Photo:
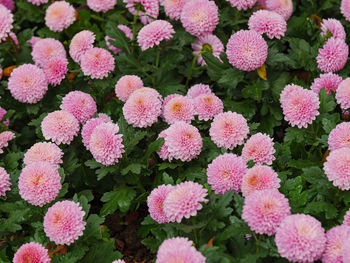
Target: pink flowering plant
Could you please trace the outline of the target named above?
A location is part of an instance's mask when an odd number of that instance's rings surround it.
[[[278,262],[350,262],[350,67],[348,62],[350,37],[350,0],[301,1],[297,0],[65,0],[59,1],[37,0],[0,0],[0,263],[110,263],[151,262],[155,263]]]

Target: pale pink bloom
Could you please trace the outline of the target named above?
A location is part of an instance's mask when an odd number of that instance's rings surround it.
[[[283,16],[286,21],[290,18],[293,12],[293,4],[292,0],[265,0],[266,9],[271,10],[269,11],[274,11],[279,14]]]
[[[350,148],[350,123],[348,122],[344,122],[339,124],[330,132],[328,139],[329,150],[332,151],[343,147]]]
[[[241,187],[243,196],[246,197],[256,190],[273,189],[278,189],[280,186],[280,178],[279,180],[278,175],[270,166],[262,165],[255,165],[255,166],[247,170],[242,179],[242,185]]]
[[[164,121],[165,121],[163,114],[164,114],[164,109],[168,102],[172,99],[178,96],[182,97],[184,95],[176,94],[171,94],[167,96],[163,99],[162,108],[162,112],[161,116]]]
[[[311,88],[314,92],[318,94],[322,88],[325,88],[327,93],[327,94],[331,94],[331,93],[336,91],[339,85],[342,81],[342,77],[339,76],[339,75],[332,73],[324,73],[326,74],[321,74],[319,78],[315,78],[311,86]]]
[[[49,0],[26,0],[29,2],[33,4],[34,5],[39,6],[39,5],[48,3]]]
[[[30,39],[26,42],[30,43],[32,48],[33,48],[33,47],[38,41],[42,39],[42,38],[34,36],[32,36],[31,39]]]
[[[157,0],[123,0],[124,3],[126,3],[126,8],[128,8],[129,12],[133,14],[134,16],[137,12],[136,8],[137,8],[138,4],[142,6],[141,10],[138,11],[138,15],[140,20],[143,24],[147,24],[153,21],[158,18],[159,12],[159,1]]]
[[[87,4],[89,8],[96,12],[106,12],[109,10],[113,9],[117,2],[116,0],[87,0]]]
[[[54,86],[59,85],[63,79],[64,79],[66,74],[68,71],[68,60],[65,58],[57,57],[50,60],[44,65],[43,69],[47,79],[48,83]]]
[[[318,68],[323,72],[335,72],[343,69],[347,61],[349,52],[349,48],[347,44],[343,40],[335,38],[331,38],[324,44],[323,48],[318,49],[318,55],[316,58],[318,64]]]
[[[350,21],[350,1],[348,0],[343,0],[341,1],[340,10],[344,17],[347,21]]]
[[[211,93],[212,94],[202,94],[196,97],[193,101],[194,106],[196,114],[197,115],[199,120],[203,120],[207,121],[212,119],[217,115],[223,112],[224,105],[220,98],[218,98],[215,94]]]
[[[275,38],[279,39],[284,36],[287,29],[287,24],[284,18],[279,14],[273,11],[263,10],[259,10],[252,14],[248,21],[249,29],[257,32],[261,34],[266,34],[268,38],[272,39]]]
[[[257,69],[262,66],[265,62],[267,58],[268,50],[268,46],[266,42],[260,34],[255,31],[249,30],[240,30],[231,36],[228,42],[226,49],[226,53],[230,63],[235,67],[240,70],[247,71],[252,71]]]
[[[69,144],[73,141],[74,137],[78,135],[79,129],[79,124],[78,120],[74,116],[74,115],[66,111],[61,110],[59,111],[55,111],[48,114],[43,120],[41,124],[41,128],[43,136],[47,140],[51,140],[58,145],[63,144]]]
[[[160,0],[160,4],[164,7],[164,10],[166,14],[170,19],[179,20],[181,15],[181,10],[182,12],[183,7],[186,3],[186,0]]]
[[[0,167],[0,198],[1,196],[5,197],[7,191],[11,190],[11,185],[12,185],[10,180],[10,176],[3,167]]]
[[[41,100],[44,96],[48,88],[48,85],[44,71],[38,67],[34,65],[30,64],[23,64],[13,70],[9,79],[8,84],[8,88],[10,91],[12,96],[17,100],[23,103],[27,103],[32,104],[36,103]]]
[[[198,37],[204,34],[212,33],[216,27],[219,22],[219,18],[218,7],[214,1],[204,0],[189,0],[184,6],[182,10],[180,18],[183,26],[187,32],[193,35]]]
[[[344,216],[343,226],[344,225],[345,225],[349,227],[350,227],[350,209],[349,209]]]
[[[45,232],[50,241],[54,242],[58,245],[70,245],[82,235],[86,224],[83,220],[85,213],[79,203],[76,203],[72,201],[65,200],[65,201],[56,202],[53,206],[49,208],[45,215],[43,224]]]
[[[236,7],[239,10],[248,10],[246,9],[251,8],[256,4],[257,0],[225,0],[229,2],[231,2],[230,3],[232,7]]]
[[[201,52],[205,50],[207,52],[212,54],[216,57],[221,61],[220,56],[221,53],[224,52],[224,46],[221,41],[218,37],[210,33],[206,34],[204,34],[198,37],[194,43],[192,44],[193,54],[194,55],[196,55]],[[206,65],[206,63],[203,58],[200,54],[197,59],[197,63],[202,66]]]
[[[173,158],[172,154],[168,151],[168,146],[164,143],[161,148],[157,153],[161,159],[171,161]],[[161,138],[165,138],[167,136],[166,131],[167,133],[167,129],[165,130],[164,130],[158,135],[158,139]]]
[[[75,13],[76,12],[73,6],[69,3],[65,1],[56,1],[49,6],[46,11],[45,19],[45,23],[49,28],[51,30],[55,32],[60,32],[69,27],[76,20]]]
[[[122,51],[121,49],[117,48],[111,44],[109,40],[115,41],[115,39],[108,36],[107,37],[106,35],[105,40],[107,46],[113,53],[118,54]],[[131,41],[133,37],[133,34],[130,28],[127,26],[121,24],[116,27],[123,32],[126,35],[127,39],[128,37]]]
[[[187,123],[191,123],[192,120],[194,120],[194,113],[195,115],[194,107],[192,99],[190,99],[184,96],[180,95],[179,95],[170,99],[163,107],[163,113],[162,115],[164,119],[168,124],[172,124],[178,121],[183,121]]]
[[[248,162],[249,160],[253,160],[256,164],[261,164],[265,163],[269,165],[271,165],[274,160],[275,160],[274,154],[275,152],[273,140],[269,135],[260,133],[259,133],[252,135],[247,141],[242,150],[242,157]]]
[[[349,167],[350,159],[350,148],[341,148],[330,152],[330,153],[326,160],[328,160],[324,164],[324,169],[325,173],[328,178],[333,184],[335,186],[342,190],[350,190],[350,165]]]
[[[202,203],[206,203],[209,201],[205,198],[207,195],[207,190],[200,184],[190,181],[186,181],[176,186],[172,191],[168,193],[164,201],[163,206],[164,211],[166,216],[170,222],[175,222],[180,223],[184,217],[188,219],[192,216],[197,216],[197,211],[202,209]]]
[[[116,260],[111,263],[126,263],[124,260],[120,259],[118,260]]]
[[[350,108],[350,78],[347,78],[340,83],[336,92],[336,100],[340,107],[345,110],[349,108]]]
[[[321,35],[326,37],[329,31],[330,34],[331,32],[331,36],[335,38],[338,38],[344,41],[345,41],[346,37],[346,34],[343,26],[339,20],[332,18],[328,19],[323,19],[321,25],[321,31],[322,29]]]
[[[87,121],[82,128],[81,132],[82,140],[83,143],[87,150],[90,150],[90,138],[93,131],[97,126],[103,123],[108,122],[112,122],[112,121],[107,115],[107,118],[100,114],[98,118],[93,118]]]
[[[210,128],[209,133],[212,140],[218,147],[222,147],[226,149],[230,149],[231,150],[237,146],[243,144],[245,139],[247,138],[249,132],[249,128],[246,119],[240,114],[233,112],[229,111],[227,112],[221,113],[215,116]]]
[[[350,227],[345,225],[339,225],[341,226],[336,226],[330,229],[326,232],[326,236],[327,240],[326,243],[326,247],[322,257],[322,263],[344,263],[348,261],[343,261],[342,248],[346,241],[350,236]]]
[[[7,39],[8,35],[11,31],[13,27],[13,15],[9,9],[4,6],[5,5],[0,4],[0,43],[5,40]]]
[[[27,263],[25,262],[34,263],[49,263],[51,262],[51,258],[49,256],[48,250],[42,245],[38,243],[34,242],[30,242],[22,245],[21,246],[16,252],[13,259],[13,263]]]
[[[270,236],[274,235],[277,229],[281,223],[283,219],[291,214],[288,199],[276,189],[266,189],[255,191],[245,198],[244,204],[242,212],[242,219],[247,222],[251,230],[252,230],[259,234],[266,234]]]
[[[15,7],[14,2],[13,0],[0,0],[0,4],[4,5],[5,7],[11,11],[13,11]]]
[[[101,48],[92,48],[88,50],[81,56],[81,67],[83,72],[85,76],[90,76],[91,79],[102,79],[108,76],[108,74],[114,70],[115,68],[115,63],[114,58],[110,52],[105,49]]]
[[[208,183],[215,192],[217,194],[224,194],[228,191],[233,189],[236,194],[241,192],[242,179],[244,175],[247,171],[247,167],[245,162],[242,157],[236,155],[231,153],[224,153],[226,154],[220,155],[209,164],[207,169],[207,173]]]
[[[58,58],[66,58],[66,52],[62,43],[59,41],[55,39],[51,38],[46,38],[44,39],[40,39],[36,41],[32,48],[33,48],[31,53],[34,63],[40,67],[44,67],[51,59]]]
[[[88,50],[93,48],[93,45],[95,41],[95,34],[92,32],[88,30],[83,30],[76,34],[75,34],[70,43],[69,48],[69,53],[71,57],[75,62],[80,63],[82,55]]]
[[[4,153],[3,148],[8,146],[8,142],[12,140],[16,137],[14,133],[10,131],[5,131],[0,133],[0,154]]]
[[[50,142],[38,142],[40,143],[36,143],[24,154],[24,158],[23,160],[24,164],[28,165],[37,162],[47,162],[56,167],[57,168],[63,163],[62,159],[63,155],[63,153],[61,149],[55,144]]]
[[[136,90],[144,87],[143,82],[141,78],[135,75],[125,75],[119,79],[115,86],[115,92],[117,97],[125,103],[132,93]]]
[[[0,108],[0,121],[3,119],[7,112],[6,110],[1,107]],[[8,128],[9,126],[10,121],[8,117],[6,120],[3,120],[2,124],[6,125]]]
[[[281,223],[276,232],[275,241],[280,256],[286,258],[290,261],[297,262],[313,262],[320,259],[325,248],[326,240],[325,232],[320,222],[312,216],[303,214],[295,214],[286,217]]]
[[[350,262],[350,238],[347,238],[344,243],[342,249],[342,262]]]
[[[212,93],[211,89],[210,89],[209,85],[205,84],[195,84],[197,85],[193,85],[187,92],[186,96],[193,99],[202,94],[208,94]]]
[[[163,223],[167,223],[170,221],[167,217],[164,212],[164,201],[166,197],[174,188],[174,186],[170,185],[161,185],[156,188],[152,190],[151,194],[148,196],[147,200],[148,210],[152,219],[161,224]]]

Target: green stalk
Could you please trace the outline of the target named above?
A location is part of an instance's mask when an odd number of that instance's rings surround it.
[[[206,52],[206,50],[204,50],[198,53],[194,56],[190,70],[188,74],[185,86],[187,89],[188,87],[189,82],[192,77],[193,71],[195,68],[195,64],[197,60],[198,57],[202,54]]]

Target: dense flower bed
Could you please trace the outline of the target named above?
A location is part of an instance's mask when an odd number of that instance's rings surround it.
[[[350,72],[348,40],[350,20],[350,0],[303,1],[299,0],[82,0],[60,1],[36,0],[0,0],[0,64],[1,68],[0,113],[0,262],[30,263],[95,263],[154,262],[158,263],[251,262],[350,262],[350,122]],[[135,237],[122,245],[112,224],[127,225],[130,236]],[[141,247],[147,253],[136,260],[135,255]]]

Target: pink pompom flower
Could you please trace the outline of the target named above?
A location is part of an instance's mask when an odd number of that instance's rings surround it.
[[[340,83],[336,92],[336,100],[339,105],[340,103],[340,107],[345,110],[349,108],[350,108],[350,78],[347,78]]]
[[[84,146],[88,149],[86,150],[90,150],[90,138],[93,131],[97,126],[103,123],[108,122],[112,122],[112,120],[107,116],[108,117],[104,117],[101,113],[98,118],[93,118],[87,121],[82,128],[81,135],[82,135],[82,139]]]
[[[13,0],[0,0],[0,4],[4,5],[5,7],[11,11],[13,11],[15,7],[14,2]]]
[[[115,86],[115,91],[116,95],[121,101],[126,102],[132,93],[136,90],[144,87],[143,80],[142,82],[141,78],[135,75],[125,75],[119,79]]]
[[[223,112],[224,105],[220,98],[218,98],[215,94],[211,93],[212,94],[202,94],[196,97],[193,101],[194,106],[196,114],[197,115],[199,120],[203,120],[207,121],[212,119],[217,115]]]
[[[51,30],[55,32],[60,32],[69,27],[76,19],[75,12],[76,12],[73,6],[67,2],[65,1],[56,1],[49,6],[46,11],[45,19],[45,23],[47,27]]]
[[[33,49],[31,53],[33,60],[38,67],[43,67],[51,60],[55,58],[61,58],[65,59],[66,57],[66,52],[62,43],[59,41],[55,39],[51,38],[46,38],[44,39],[40,39],[36,41],[33,45]]]
[[[89,8],[96,12],[106,12],[109,10],[113,9],[117,2],[116,0],[87,0],[87,4]]]
[[[343,261],[342,248],[346,241],[350,236],[350,227],[345,225],[339,225],[341,226],[336,226],[332,228],[326,232],[326,240],[327,238],[325,250],[322,257],[322,262],[325,263],[341,263],[346,262],[348,261]]]
[[[350,238],[347,238],[343,244],[342,249],[342,262],[350,262]]]
[[[199,252],[196,249],[193,245],[193,242],[183,237],[174,237],[176,238],[165,239],[160,246],[157,253],[157,258],[156,263],[184,262],[185,263],[205,263],[206,261],[205,257]]]
[[[10,180],[10,176],[3,167],[0,167],[0,196],[6,197],[5,196],[7,191],[11,190],[11,185],[12,185]]]
[[[148,210],[152,219],[161,224],[163,223],[167,223],[170,221],[167,217],[164,212],[164,201],[166,197],[174,188],[174,186],[170,185],[161,185],[156,188],[152,190],[151,194],[148,196],[147,200]]]
[[[207,195],[207,189],[203,188],[203,186],[197,183],[189,181],[186,181],[176,186],[172,191],[168,193],[165,199],[163,208],[166,216],[170,222],[175,222],[180,223],[184,217],[188,219],[192,216],[197,216],[197,211],[202,209],[202,203],[206,203],[209,201],[205,198]]]
[[[262,66],[265,62],[267,58],[268,50],[268,46],[266,42],[260,34],[255,31],[249,30],[240,30],[231,36],[228,42],[226,49],[226,53],[228,57],[230,63],[235,67],[240,70],[247,71],[252,71],[257,69]]]
[[[54,86],[59,85],[61,82],[65,77],[65,76],[68,71],[68,61],[66,58],[56,57],[47,62],[43,68],[48,83]]]
[[[242,150],[242,157],[248,162],[249,160],[253,160],[256,164],[261,164],[265,163],[269,165],[273,164],[272,163],[275,159],[274,155],[275,151],[274,147],[273,138],[272,138],[266,134],[259,133],[252,135],[247,141]]]
[[[246,197],[256,190],[273,189],[278,189],[280,186],[280,178],[279,180],[278,175],[270,166],[262,165],[255,165],[255,166],[247,170],[247,171],[244,175],[242,181],[242,185],[241,187],[243,196]]]
[[[0,18],[1,16],[0,25],[0,43],[5,40],[7,39],[8,35],[11,31],[13,27],[13,15],[9,9],[4,6],[5,5],[0,4]]]
[[[209,133],[212,140],[218,147],[222,147],[226,149],[230,149],[231,150],[237,146],[243,144],[245,139],[247,138],[249,132],[249,128],[246,119],[240,114],[230,111],[228,112],[221,113],[215,116],[210,128]]]
[[[39,5],[48,3],[48,0],[26,0],[29,2],[33,4],[34,5],[39,6]]]
[[[53,206],[50,207],[45,215],[44,220],[44,230],[47,236],[50,240],[54,242],[58,245],[70,245],[82,235],[86,224],[83,220],[85,213],[79,203],[76,203],[72,201],[65,200],[65,201],[56,202]]]
[[[0,121],[3,119],[7,112],[6,110],[1,107],[0,108]],[[6,125],[8,128],[9,126],[10,121],[8,117],[6,120],[3,120],[2,124]]]
[[[350,148],[341,148],[330,152],[330,153],[326,160],[328,160],[324,164],[324,169],[325,173],[328,178],[333,184],[335,186],[342,190],[350,190],[350,166],[348,165],[350,161]]]
[[[328,139],[328,143],[330,151],[332,151],[343,147],[350,148],[350,123],[348,122],[344,122],[339,124],[330,132]]]
[[[210,33],[206,34],[204,34],[198,37],[196,41],[192,44],[193,54],[195,56],[199,53],[203,51],[205,51],[212,54],[216,57],[221,61],[220,56],[221,53],[224,52],[224,46],[221,41],[218,37]],[[203,58],[200,54],[197,59],[197,63],[202,66],[206,65],[206,63]]]
[[[208,183],[215,192],[217,194],[224,194],[228,191],[233,189],[236,194],[242,191],[241,190],[242,178],[247,171],[247,167],[245,162],[242,157],[236,155],[231,153],[226,153],[219,156],[215,159],[208,165],[207,172]]]
[[[295,214],[286,217],[281,223],[276,232],[275,240],[280,256],[286,258],[290,261],[301,262],[313,262],[320,259],[325,248],[326,240],[325,232],[320,222],[312,216],[303,214]]]
[[[187,32],[193,35],[198,37],[204,34],[212,33],[216,27],[219,22],[219,18],[218,7],[214,1],[204,0],[189,0],[184,6],[182,10],[180,18],[183,26]]]
[[[93,79],[102,79],[108,76],[109,73],[114,70],[115,66],[115,63],[114,58],[110,52],[105,49],[101,48],[92,48],[88,50],[81,56],[81,67],[83,72],[85,76],[90,76],[92,80]]]
[[[13,261],[13,263],[24,263],[28,262],[43,263],[49,263],[51,262],[51,258],[49,256],[49,251],[42,245],[38,243],[34,242],[30,242],[30,243],[23,244],[17,251],[14,256]]]
[[[268,38],[272,39],[275,38],[279,39],[284,36],[287,29],[287,24],[284,18],[279,14],[273,11],[263,10],[259,10],[252,14],[248,21],[249,29],[257,32],[261,34],[266,34]]]
[[[122,51],[121,49],[117,48],[111,44],[109,40],[115,41],[115,39],[108,36],[107,37],[106,35],[105,40],[107,46],[113,53],[118,54]],[[128,37],[131,41],[133,37],[133,34],[131,30],[128,26],[122,25],[118,25],[117,28],[123,32],[126,35],[127,39]]]
[[[348,0],[343,0],[341,1],[340,10],[344,17],[347,21],[350,21],[350,1]]]
[[[128,8],[129,12],[133,14],[134,16],[137,12],[137,8],[139,10],[138,15],[140,20],[143,24],[147,24],[151,22],[157,18],[159,14],[159,1],[157,0],[123,0],[124,3],[126,3],[126,8]]]
[[[195,114],[193,102],[192,100],[184,96],[179,95],[170,99],[164,106],[163,111],[163,115],[164,119],[168,124],[172,124],[178,121],[183,121],[187,123],[190,123],[193,119],[194,121],[194,114]]]
[[[58,172],[57,167],[47,162],[37,162],[29,164],[24,168],[23,168],[19,178],[18,184],[19,192],[20,196],[29,203],[33,205],[42,207],[44,205],[53,201],[57,196],[62,186],[60,182],[61,178]]]
[[[341,39],[341,40],[345,41],[346,37],[346,34],[344,28],[339,20],[332,18],[328,19],[323,19],[321,25],[321,31],[322,29],[321,35],[327,38],[328,32],[331,33],[332,37]]]
[[[161,113],[162,107],[161,95],[154,89],[145,87],[136,90],[132,93],[126,102],[123,107],[123,113],[124,117],[128,124],[130,124],[134,127],[144,128],[151,126],[156,122]]]
[[[115,165],[121,157],[124,152],[124,146],[122,143],[122,134],[118,134],[119,129],[118,125],[110,122],[104,122],[96,127],[92,132],[90,138],[89,147],[90,151],[97,162],[101,163],[106,166]]]
[[[24,64],[14,69],[9,78],[8,87],[10,91],[12,96],[17,100],[23,103],[27,103],[32,104],[36,103],[41,100],[44,96],[48,88],[48,85],[44,71],[38,67],[34,65],[30,64]]]
[[[290,18],[293,12],[293,4],[292,0],[265,0],[265,5],[267,10],[273,11],[283,16],[286,21]]]
[[[211,94],[212,92],[209,86],[209,85],[200,83],[202,84],[197,84],[192,86],[187,92],[186,96],[193,99],[202,94]]]
[[[339,75],[332,73],[324,73],[326,74],[321,74],[319,78],[314,79],[313,84],[312,82],[311,88],[314,92],[318,94],[322,88],[325,88],[328,95],[329,94],[330,95],[332,91],[335,92],[342,81],[342,77],[339,76]]]
[[[257,0],[225,0],[229,2],[231,2],[230,3],[232,7],[236,7],[239,10],[248,10],[246,9],[251,8],[256,4]]]
[[[137,37],[137,41],[142,51],[144,51],[154,46],[158,46],[162,40],[168,40],[172,39],[175,32],[172,25],[167,21],[163,20],[156,20],[144,26],[139,32]]]
[[[242,212],[242,219],[246,221],[251,229],[257,233],[262,234],[266,234],[270,236],[275,234],[277,229],[281,223],[283,219],[291,214],[288,199],[276,189],[266,189],[255,191],[245,198],[244,204]]]
[[[72,113],[65,111],[61,110],[59,111],[55,111],[48,114],[43,120],[41,124],[41,128],[43,135],[46,140],[51,140],[58,145],[63,144],[69,144],[73,141],[74,137],[78,135],[79,129],[79,123]]]
[[[12,140],[16,137],[14,133],[10,131],[5,131],[0,133],[0,154],[4,153],[3,148],[8,146],[8,142]]]
[[[24,164],[28,165],[37,162],[47,162],[56,167],[57,168],[63,163],[62,159],[63,155],[63,153],[61,149],[55,144],[50,142],[38,142],[40,143],[36,143],[24,154],[24,158],[23,160]]]
[[[76,34],[75,34],[70,43],[69,48],[69,53],[71,57],[75,62],[80,63],[82,55],[88,50],[93,48],[93,45],[95,41],[95,34],[92,32],[88,30],[84,30],[80,32]]]
[[[181,10],[182,12],[183,7],[186,3],[186,0],[160,0],[160,4],[164,7],[164,10],[166,14],[170,19],[179,20],[181,15]]]
[[[42,39],[42,38],[34,36],[32,36],[31,39],[28,40],[27,43],[30,43],[32,48],[33,48],[33,47],[38,41]]]
[[[289,122],[291,126],[296,126],[300,128],[304,127],[305,128],[314,121],[319,114],[319,110],[320,102],[317,94],[310,90],[304,89],[300,86],[292,84],[285,87],[280,96],[280,100],[282,109],[283,109],[284,119]]]
[[[343,40],[335,38],[331,38],[324,44],[323,48],[318,49],[318,55],[316,58],[318,64],[318,68],[323,72],[335,72],[341,70],[345,65],[347,61],[349,52],[349,48],[347,44]]]
[[[161,148],[157,153],[161,159],[170,161],[174,158],[173,157],[169,151],[167,145],[164,143]],[[158,135],[158,139],[161,138],[165,138],[167,135],[167,130],[168,129],[164,130]]]

